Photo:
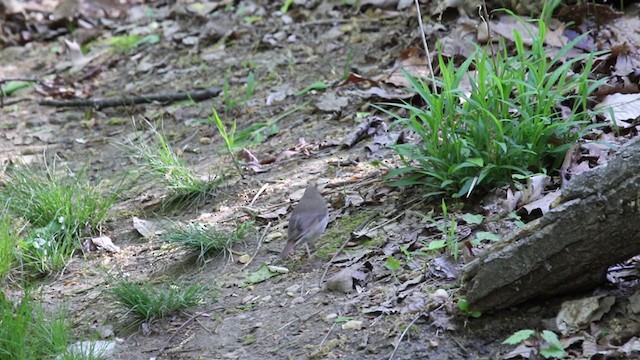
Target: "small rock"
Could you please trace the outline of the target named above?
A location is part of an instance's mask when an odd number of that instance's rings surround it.
[[[286,289],[285,292],[288,295],[294,297],[292,296],[296,296],[302,286],[295,284]]]
[[[248,263],[251,259],[250,255],[246,254],[243,255],[242,255],[238,258],[238,262],[242,264],[244,264]]]
[[[319,287],[314,287],[310,289],[309,289],[308,293],[309,295],[313,295],[321,291],[321,288]]]
[[[359,320],[349,320],[341,326],[343,330],[361,330],[363,325],[363,322]]]
[[[442,289],[438,289],[430,295],[436,301],[443,302],[447,300],[449,296],[449,295],[446,290]]]
[[[292,306],[293,305],[297,304],[302,303],[305,301],[305,298],[301,296],[294,298],[291,302]]]
[[[338,314],[334,313],[332,313],[325,316],[325,321],[329,322],[333,322],[333,320],[337,318]]]
[[[277,266],[270,265],[269,267],[268,265],[268,270],[272,272],[285,274],[289,272],[289,269],[285,267]]]

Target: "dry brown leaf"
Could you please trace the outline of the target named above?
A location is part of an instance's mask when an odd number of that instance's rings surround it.
[[[634,126],[629,122],[624,122],[629,120],[633,121],[640,116],[640,94],[623,94],[618,93],[614,94],[608,95],[601,102],[594,107],[595,110],[603,110],[602,114],[607,121],[619,127],[628,128]],[[612,118],[611,110],[614,113]],[[611,108],[610,112],[607,108]]]

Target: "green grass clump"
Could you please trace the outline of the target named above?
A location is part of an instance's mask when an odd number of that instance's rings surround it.
[[[70,328],[64,312],[57,312],[47,316],[42,306],[25,295],[18,304],[14,304],[3,297],[0,297],[0,340],[0,360],[29,359],[43,359],[52,358],[65,351],[70,337]]]
[[[567,149],[590,128],[591,115],[588,110],[588,98],[605,79],[597,81],[589,79],[595,54],[578,55],[564,62],[563,58],[584,36],[578,37],[570,42],[549,59],[544,45],[546,23],[537,19],[539,34],[527,34],[534,39],[530,49],[526,49],[521,34],[514,32],[515,50],[510,54],[503,41],[500,51],[494,54],[480,47],[459,67],[439,56],[438,60],[441,76],[435,83],[441,92],[435,92],[423,82],[405,72],[414,90],[425,104],[424,108],[408,104],[389,104],[406,110],[408,115],[404,116],[384,110],[396,118],[395,125],[411,129],[419,138],[419,144],[403,144],[394,146],[403,161],[403,166],[391,172],[389,177],[402,176],[395,184],[402,186],[420,184],[425,186],[429,195],[451,195],[455,197],[468,196],[477,188],[488,189],[539,173],[549,172],[560,165]],[[572,74],[572,68],[582,65],[581,74]],[[560,105],[570,110],[569,115],[561,113]],[[463,90],[465,82],[470,84],[470,91]]]
[[[83,172],[76,174],[62,174],[54,170],[46,171],[38,168],[19,165],[8,171],[0,184],[0,201],[6,205],[5,218],[6,223],[0,226],[0,236],[12,240],[18,235],[11,235],[10,227],[15,227],[10,219],[17,221],[21,219],[28,222],[28,226],[24,229],[25,238],[18,241],[20,256],[25,266],[39,273],[44,273],[62,268],[73,252],[81,246],[80,238],[94,233],[105,220],[107,213],[117,198],[115,193],[105,194],[87,180]]]
[[[4,212],[0,212],[0,283],[4,280],[11,270],[15,262],[17,253],[16,251],[16,247],[18,243],[18,237],[17,232],[12,221]]]
[[[156,287],[149,285],[140,285],[130,281],[124,280],[115,285],[112,291],[117,301],[140,320],[148,322],[174,314],[179,311],[198,304],[204,298],[204,287],[196,285],[184,286],[164,286]]]
[[[236,227],[235,231],[224,231],[216,229],[205,224],[197,224],[177,225],[169,229],[162,235],[161,240],[170,243],[180,244],[194,249],[199,251],[198,261],[203,262],[206,256],[215,253],[223,252],[237,242],[243,239],[252,225],[252,222],[244,222]]]
[[[184,162],[170,146],[165,136],[152,127],[157,142],[155,146],[150,145],[145,142],[140,141],[130,146],[136,156],[140,158],[151,175],[162,183],[168,188],[175,192],[175,197],[180,198],[193,198],[200,199],[212,192],[220,183],[220,179],[206,179],[194,173],[193,170],[186,166]]]

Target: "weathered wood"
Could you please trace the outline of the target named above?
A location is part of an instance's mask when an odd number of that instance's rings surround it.
[[[636,140],[623,147],[607,164],[574,177],[563,190],[561,204],[536,221],[532,222],[501,244],[467,265],[464,271],[466,297],[473,309],[483,310],[498,309],[514,305],[530,299],[563,294],[592,288],[604,282],[608,267],[640,253],[640,141]]]

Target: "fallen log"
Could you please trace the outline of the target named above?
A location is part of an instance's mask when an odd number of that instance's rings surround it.
[[[560,204],[540,218],[529,223],[519,231],[465,266],[463,276],[466,292],[466,298],[472,308],[483,311],[505,308],[535,298],[541,298],[591,289],[605,282],[607,268],[640,253],[640,217],[639,213],[640,193],[640,140],[635,140],[621,148],[619,152],[605,164],[574,177],[562,191]]]

